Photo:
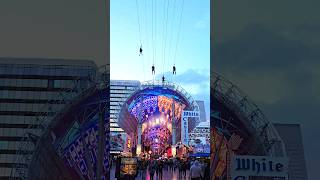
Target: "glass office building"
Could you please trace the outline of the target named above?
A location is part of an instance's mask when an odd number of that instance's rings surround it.
[[[20,145],[25,141],[31,141],[39,136],[42,128],[46,126],[53,115],[61,110],[67,102],[84,90],[91,86],[91,84],[96,76],[97,71],[97,67],[93,61],[81,60],[53,59],[29,58],[0,58],[0,179],[9,179],[11,173],[16,174],[12,171],[14,166],[26,167],[26,165],[18,161],[19,157],[26,153],[32,152],[32,148],[26,149]],[[27,136],[30,138],[25,138]]]
[[[127,135],[126,134],[123,129],[119,127],[117,120],[118,114],[121,108],[121,107],[127,98],[134,92],[140,88],[140,83],[139,81],[131,80],[111,80],[110,83],[110,125],[111,145],[111,152],[109,153],[119,153],[124,150],[125,143]]]
[[[110,131],[113,132],[125,132],[118,126],[117,119],[117,115],[119,112],[121,107],[127,98],[140,87],[140,83],[139,81],[129,80],[111,80],[110,83]]]

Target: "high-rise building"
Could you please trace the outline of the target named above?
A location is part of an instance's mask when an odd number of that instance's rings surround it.
[[[32,148],[25,152],[25,147],[21,147],[22,141],[32,141],[33,138],[37,138],[40,134],[42,129],[56,112],[60,111],[69,99],[71,99],[89,87],[96,76],[97,71],[97,67],[93,61],[83,60],[52,59],[30,58],[0,58],[0,179],[8,179],[14,167],[18,165],[24,167],[25,165],[17,161],[18,157],[24,153],[28,153],[32,152]],[[27,136],[30,138],[25,138]]]
[[[117,114],[118,114],[120,110],[122,105],[128,97],[140,87],[140,83],[139,81],[131,80],[111,80],[110,83],[110,132],[125,132],[120,128],[117,123]]]
[[[302,140],[301,129],[299,124],[279,124],[275,123],[274,126],[278,132],[284,143],[286,151],[286,153],[289,159],[289,179],[292,180],[306,180],[308,179],[305,160],[303,143]]]
[[[200,122],[206,122],[207,121],[206,116],[205,106],[204,101],[196,100],[197,103],[199,107],[200,113]]]
[[[138,89],[140,88],[140,83],[139,81],[131,80],[111,80],[110,83],[110,133],[111,139],[116,139],[117,143],[112,141],[111,150],[110,148],[110,153],[119,153],[125,149],[126,135],[126,134],[122,128],[120,128],[117,122],[117,116],[120,111],[123,104],[128,97],[134,92]]]

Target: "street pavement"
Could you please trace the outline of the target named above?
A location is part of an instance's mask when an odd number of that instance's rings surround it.
[[[162,180],[188,180],[190,179],[189,175],[189,171],[187,171],[186,176],[186,177],[183,176],[179,178],[179,172],[177,169],[176,171],[166,170],[164,167],[163,172]],[[148,171],[148,169],[145,175],[138,175],[136,178],[136,180],[150,180],[150,175]],[[116,180],[115,176],[114,178],[115,172],[115,168],[114,165],[111,169],[111,175],[110,173],[111,179],[112,180]],[[156,175],[156,172],[153,179],[154,180],[159,180]]]

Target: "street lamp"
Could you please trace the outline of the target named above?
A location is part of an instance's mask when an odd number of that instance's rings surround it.
[[[136,150],[137,157],[138,156],[140,156],[141,152],[141,144],[138,144]]]
[[[176,155],[176,147],[174,146],[171,147],[172,156],[175,157]]]

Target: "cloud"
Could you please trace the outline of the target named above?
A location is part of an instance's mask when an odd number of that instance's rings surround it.
[[[210,17],[209,13],[208,15],[207,13],[205,16],[204,15],[202,19],[201,19],[196,22],[195,21],[194,27],[197,29],[204,29],[209,27]]]
[[[209,119],[210,109],[210,71],[207,69],[196,69],[198,70],[192,69],[190,69],[175,77],[175,81],[179,83],[182,87],[192,95],[195,100],[203,100],[205,104],[206,114],[207,119]]]
[[[184,84],[197,84],[208,83],[209,75],[210,71],[207,69],[196,70],[192,69],[188,69],[188,70],[182,73],[183,74],[179,74],[175,77],[175,81],[176,80]]]
[[[218,53],[214,54],[214,59],[218,59],[220,61],[215,62],[218,68],[238,68],[242,70],[263,69],[277,68],[281,69],[295,65],[298,63],[300,63],[308,58],[310,54],[308,47],[300,41],[289,39],[275,32],[268,28],[258,24],[251,24],[242,30],[237,37],[229,41],[221,43],[215,44],[214,48],[216,49],[213,51]],[[229,67],[225,67],[226,64]],[[220,60],[219,59],[223,59],[223,61]]]
[[[210,75],[209,77],[210,71],[207,69],[188,69],[181,74],[175,75],[177,76],[172,76],[172,72],[168,72],[164,73],[165,76],[167,80],[176,82],[177,83],[181,85],[182,87],[187,89],[189,93],[194,94],[196,94],[205,90],[206,92],[206,89],[209,93],[210,81]],[[156,75],[156,79],[161,79],[162,75],[161,74],[157,74],[159,75]]]
[[[250,24],[241,31],[233,38],[222,42],[214,44],[212,70],[216,71],[235,84],[243,91],[258,105],[271,121],[285,123],[297,123],[301,124],[306,158],[310,177],[316,175],[315,167],[319,160],[318,153],[320,146],[314,138],[320,136],[320,131],[316,128],[320,127],[320,115],[319,111],[320,103],[320,54],[319,50],[320,44],[320,39],[316,32],[320,29],[320,27],[311,25],[302,24],[294,27],[283,29],[272,29],[260,24]]]
[[[203,29],[207,27],[208,25],[207,24],[209,23],[205,22],[207,21],[201,20],[197,22],[196,21],[195,28],[199,29]]]
[[[258,24],[252,24],[242,30],[237,37],[229,41],[215,44],[213,65],[212,69],[216,70],[234,82],[259,102],[270,104],[275,103],[280,100],[293,98],[300,101],[307,99],[313,99],[310,97],[319,97],[320,85],[320,74],[318,70],[320,67],[320,63],[318,60],[320,56],[317,50],[310,47],[298,39],[293,40],[270,29]],[[306,96],[301,96],[302,91],[306,93]]]
[[[210,73],[209,69],[188,69],[181,74],[175,75],[177,76],[172,77],[172,72],[168,72],[164,73],[165,77],[170,81],[172,81],[180,85],[195,99],[193,100],[204,100],[205,102],[206,113],[206,117],[209,118],[210,108],[210,78]],[[156,74],[156,79],[161,79],[162,75],[158,74],[157,76]]]

